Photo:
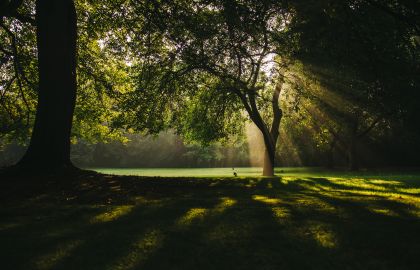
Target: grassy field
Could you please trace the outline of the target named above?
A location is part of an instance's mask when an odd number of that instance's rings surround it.
[[[187,174],[201,177],[183,177],[184,169],[151,170],[147,172],[167,177],[150,177],[103,175],[87,175],[72,179],[43,178],[31,179],[0,179],[0,269],[418,269],[420,253],[420,173],[388,173],[374,172],[348,173],[305,168],[286,168],[275,178],[254,177],[259,171],[255,169],[236,169],[240,177],[220,177],[231,173],[231,168],[223,169],[193,169]],[[105,172],[116,174],[127,174],[128,170],[109,169]],[[138,176],[146,171],[130,171]]]
[[[233,170],[229,168],[87,168],[101,173],[115,175],[123,175],[142,176],[153,177],[157,176],[162,177],[233,177]],[[414,173],[406,172],[375,170],[354,172],[338,170],[327,170],[323,168],[309,167],[282,167],[275,170],[277,176],[307,177],[316,176],[322,177],[326,176],[337,177],[364,177],[373,178],[377,177],[382,178],[392,178],[396,177],[405,179],[409,178],[418,179],[420,173],[416,170]],[[238,175],[238,177],[260,177],[262,174],[262,167],[237,167],[233,169]]]

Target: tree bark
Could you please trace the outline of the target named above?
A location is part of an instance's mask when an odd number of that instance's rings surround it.
[[[275,151],[271,150],[273,149],[268,149],[267,145],[264,154],[263,174],[263,176],[267,176],[269,177],[274,176],[274,166],[275,158],[273,158],[275,155]]]
[[[358,132],[358,124],[357,120],[353,120],[352,122],[350,138],[347,149],[348,161],[348,168],[351,172],[352,171],[358,170],[357,149],[358,137],[357,130]]]
[[[76,13],[73,0],[36,0],[37,47],[38,51],[39,90],[36,117],[30,143],[26,153],[17,165],[33,169],[46,169],[57,170],[73,168],[70,158],[70,135],[76,96],[76,48],[77,36]]]
[[[355,171],[359,169],[358,163],[357,152],[357,145],[356,141],[352,141],[349,146],[348,151],[348,169],[351,171]]]
[[[263,176],[267,176],[269,177],[274,176],[274,172],[275,156],[275,145],[274,147],[271,145],[275,143],[269,143],[264,140],[265,146],[264,158],[263,171]]]
[[[274,176],[275,157],[276,147],[277,142],[279,135],[280,124],[282,116],[282,111],[279,105],[279,99],[284,81],[283,77],[281,77],[279,82],[276,86],[273,93],[272,100],[273,118],[269,135],[271,141],[265,139],[265,150],[263,170],[263,176]]]
[[[337,137],[335,136],[333,136],[332,143],[331,141],[330,146],[327,153],[327,168],[333,169],[335,166],[334,154],[337,142]]]

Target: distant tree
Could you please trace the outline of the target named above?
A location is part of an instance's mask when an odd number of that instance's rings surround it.
[[[137,12],[144,15],[143,19],[148,28],[132,33],[130,48],[134,48],[134,55],[143,55],[134,62],[133,68],[137,73],[137,92],[128,94],[125,111],[132,111],[137,117],[129,117],[129,122],[122,120],[130,127],[150,130],[164,128],[165,119],[182,134],[201,141],[209,141],[227,137],[242,125],[245,111],[249,118],[258,128],[263,136],[266,150],[266,156],[263,175],[270,176],[274,175],[275,152],[282,112],[279,106],[279,99],[284,79],[283,72],[275,58],[278,53],[275,43],[275,37],[281,34],[287,24],[287,15],[281,1],[267,1],[172,1],[154,2],[147,6],[139,3]],[[157,110],[147,107],[152,104]],[[156,124],[143,126],[147,122]],[[138,116],[145,111],[149,113]],[[146,45],[140,46],[140,42]]]

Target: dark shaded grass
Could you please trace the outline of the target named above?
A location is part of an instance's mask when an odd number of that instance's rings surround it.
[[[401,188],[419,189],[420,181],[392,179],[376,184],[369,179],[359,180],[360,186],[351,184],[353,180],[349,177],[339,181],[326,177],[250,178],[176,178],[172,179],[111,176],[91,174],[72,179],[34,178],[29,181],[25,178],[1,179],[0,248],[1,269],[419,269],[420,235],[419,198],[418,193],[402,192]],[[371,184],[367,188],[362,183]]]

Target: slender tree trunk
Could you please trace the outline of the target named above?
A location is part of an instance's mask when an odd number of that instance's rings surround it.
[[[280,124],[282,116],[282,111],[279,105],[279,99],[284,81],[283,77],[281,77],[279,82],[276,86],[274,90],[272,98],[273,120],[271,126],[270,132],[269,134],[270,140],[264,140],[265,144],[265,150],[263,170],[263,176],[274,176],[275,157],[276,147],[277,142],[279,135]]]
[[[327,154],[327,167],[329,168],[333,168],[335,167],[334,156],[334,152],[336,147],[337,139],[334,135],[333,138],[333,139],[330,145],[330,147]]]
[[[263,176],[274,176],[275,152],[273,149],[268,149],[267,144],[266,147],[264,154],[263,174]]]
[[[272,176],[274,175],[275,153],[275,143],[273,139],[272,135],[270,131],[265,124],[262,119],[261,116],[257,110],[248,110],[250,117],[254,124],[255,124],[262,134],[264,142],[265,148],[265,153],[263,171],[263,176]]]
[[[350,142],[348,149],[348,169],[354,171],[359,169],[360,167],[360,162],[358,154],[359,146],[359,144],[363,138],[367,136],[371,130],[375,128],[382,119],[384,119],[384,115],[379,115],[366,129],[358,133],[358,129],[359,125],[357,121],[358,120],[354,121]]]
[[[76,95],[76,44],[77,36],[75,7],[73,0],[36,0],[37,47],[38,49],[39,91],[36,118],[29,147],[26,153],[18,165],[26,168],[59,170],[73,167],[70,158],[70,135]]]
[[[350,140],[347,148],[348,162],[348,169],[352,171],[354,171],[358,169],[357,151],[358,135],[357,133],[358,129],[358,124],[356,120],[354,120],[352,124],[352,127],[350,136]]]
[[[351,171],[355,171],[359,169],[359,166],[357,154],[357,140],[355,139],[353,140],[352,140],[348,148],[348,169]]]

